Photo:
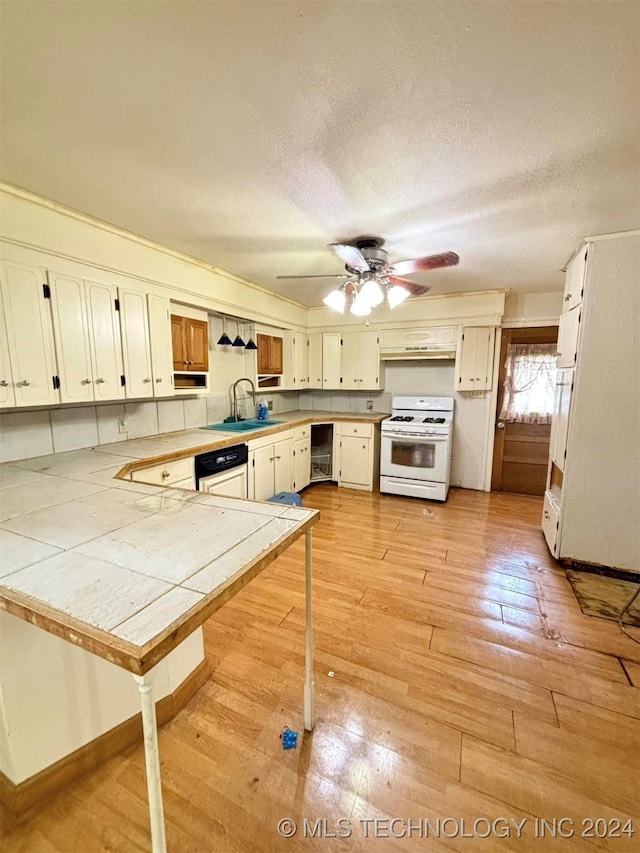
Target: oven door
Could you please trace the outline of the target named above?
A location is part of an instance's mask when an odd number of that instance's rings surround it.
[[[449,435],[424,435],[408,433],[386,433],[381,436],[381,457],[380,474],[386,476],[434,482],[446,482],[449,452]]]

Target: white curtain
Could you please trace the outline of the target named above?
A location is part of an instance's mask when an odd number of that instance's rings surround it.
[[[508,344],[503,402],[499,420],[514,422],[546,424],[551,422],[554,397],[556,370],[556,344]]]

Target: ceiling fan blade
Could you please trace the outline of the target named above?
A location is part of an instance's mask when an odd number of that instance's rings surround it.
[[[411,282],[405,279],[394,276],[389,276],[389,280],[393,285],[400,286],[410,291],[411,295],[416,296],[424,295],[432,288],[422,285]]]
[[[337,244],[329,244],[329,247],[347,264],[351,267],[360,271],[368,272],[370,268],[369,265],[359,249],[351,245]]]
[[[276,279],[301,279],[324,278],[346,278],[350,277],[346,274],[321,274],[319,275],[280,275],[276,276]]]
[[[401,276],[418,272],[442,268],[457,265],[459,261],[459,256],[452,252],[445,253],[412,260],[407,260],[393,265],[396,273]]]

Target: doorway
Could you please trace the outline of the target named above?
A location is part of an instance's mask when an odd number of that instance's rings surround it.
[[[542,496],[546,486],[555,377],[555,347],[558,336],[558,326],[502,329],[491,489],[495,491]]]

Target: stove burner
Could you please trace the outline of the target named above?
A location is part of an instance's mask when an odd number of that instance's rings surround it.
[[[438,424],[445,423],[445,418],[443,417],[428,417],[423,420],[423,423],[427,423]]]
[[[399,415],[391,417],[390,421],[401,422],[410,422],[414,420],[414,416],[404,416]]]

